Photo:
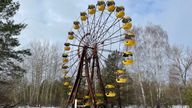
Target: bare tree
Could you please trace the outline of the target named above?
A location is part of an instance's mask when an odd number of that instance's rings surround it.
[[[53,44],[50,44],[50,43],[46,41],[42,42],[38,41],[34,41],[29,44],[31,50],[32,56],[25,58],[25,62],[23,63],[23,67],[26,69],[27,73],[24,79],[26,79],[21,86],[21,88],[26,88],[24,89],[23,90],[23,96],[27,96],[26,97],[22,97],[27,100],[27,104],[34,105],[40,105],[41,103],[46,104],[51,104],[54,94],[54,89],[53,87],[55,80],[60,79],[61,75],[61,66],[62,60],[61,55],[62,55],[57,45]],[[27,84],[26,82],[27,80]]]
[[[171,76],[179,78],[181,82],[179,83],[181,83],[185,86],[187,85],[187,81],[189,78],[191,73],[189,73],[192,68],[192,50],[191,50],[188,48],[185,49],[185,48],[180,47],[176,46],[172,46],[170,49],[170,55],[169,57],[171,61],[170,68],[171,72],[175,72],[171,74],[173,75]]]
[[[179,100],[181,105],[183,105],[184,101],[183,103],[183,97],[185,93],[186,85],[187,87],[187,82],[190,78],[191,74],[190,72],[192,68],[192,50],[188,48],[186,48],[179,46],[172,46],[170,49],[169,60],[170,58],[169,71],[169,80],[171,85],[176,87],[177,92],[178,90],[178,94]]]
[[[166,78],[167,70],[168,59],[167,58],[167,51],[169,47],[168,39],[168,35],[167,34],[161,27],[157,25],[149,24],[144,28],[138,27],[133,29],[133,30],[136,34],[137,45],[134,48],[133,53],[134,51],[134,56],[135,62],[133,66],[132,67],[132,71],[138,73],[138,80],[136,79],[134,80],[139,83],[141,90],[142,97],[144,106],[147,107],[148,102],[145,100],[147,99],[146,94],[143,83],[145,82],[149,82],[149,85],[151,85],[150,82],[154,82],[156,85],[156,93],[154,97],[153,96],[151,91],[151,97],[150,97],[152,104],[151,102],[152,105],[155,104],[158,106],[159,106],[161,97],[161,92],[162,92],[161,88],[161,84],[165,82]],[[156,99],[154,103],[153,98],[156,97]],[[150,87],[149,90],[151,90]]]

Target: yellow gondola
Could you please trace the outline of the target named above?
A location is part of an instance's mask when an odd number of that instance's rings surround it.
[[[84,101],[81,99],[77,99],[77,103],[82,103]]]
[[[68,74],[68,71],[66,70],[63,71],[64,74]]]
[[[74,38],[74,36],[73,35],[69,35],[68,38],[69,40],[73,40]]]
[[[82,21],[86,21],[87,19],[87,13],[85,12],[81,12],[80,15],[81,15],[81,19]]]
[[[70,49],[70,47],[69,46],[65,46],[64,50],[67,51],[71,50]]]
[[[70,78],[70,76],[65,75],[64,78]]]
[[[134,32],[127,32],[129,33],[125,33],[125,39],[133,39],[135,36]]]
[[[125,16],[124,7],[123,6],[120,6],[116,7],[116,13],[117,11],[116,17],[119,18],[123,18]]]
[[[98,10],[100,11],[104,11],[105,9],[105,2],[101,0],[97,2]]]
[[[100,105],[104,103],[101,99],[98,99],[96,102],[97,105]]]
[[[64,86],[69,86],[70,83],[66,81],[65,83],[64,81]]]
[[[111,89],[115,88],[115,86],[111,84],[108,84],[104,87],[107,89]]]
[[[95,93],[96,97],[102,97],[104,95],[101,93],[96,93],[96,95]]]
[[[86,95],[85,97],[84,95],[84,99],[90,99],[90,96]]]
[[[131,52],[126,52],[128,51],[124,52],[123,53],[123,57],[128,57],[133,56],[133,53]]]
[[[125,71],[123,70],[118,70],[117,69],[116,74],[125,74]]]
[[[89,15],[90,13],[91,15],[96,13],[96,10],[95,5],[89,5],[88,8]]]
[[[128,78],[118,78],[117,77],[116,82],[122,84],[127,82]]]
[[[128,16],[127,16],[123,18],[122,23],[129,23],[133,20]]]
[[[76,37],[74,37],[74,32],[68,32],[68,39],[70,40],[72,40]]]
[[[107,95],[105,96],[110,97],[115,97],[116,95],[116,93],[112,91],[109,92],[105,94]]]
[[[71,89],[74,87],[70,85],[69,84],[68,88]]]
[[[114,11],[116,7],[115,6],[115,2],[112,0],[108,0],[110,1],[107,1],[108,10],[109,12],[113,12]]]
[[[125,65],[128,65],[133,64],[134,61],[131,59],[127,59],[129,60],[124,60],[121,62]]]
[[[64,43],[65,46],[70,46],[70,43]]]
[[[88,107],[92,105],[90,102],[88,102],[84,104],[84,107]]]
[[[132,46],[136,45],[136,41],[134,39],[130,39],[124,42],[125,47],[126,46]]]
[[[69,95],[71,95],[71,92],[66,93]]]
[[[63,65],[62,68],[64,69],[68,69],[70,67]]]
[[[122,28],[125,30],[130,30],[132,27],[132,23],[125,23]]]
[[[68,63],[70,61],[66,58],[64,58],[63,61],[63,63]]]
[[[112,5],[108,7],[108,11],[111,12],[113,12],[115,9],[116,8],[115,5]]]
[[[73,26],[75,30],[76,28],[76,30],[80,28],[80,24],[79,21],[74,21],[74,26]]]
[[[124,11],[121,11],[117,13],[116,16],[117,18],[121,18],[125,15]]]
[[[66,54],[65,52],[62,56],[63,58],[67,58],[68,56],[67,52]]]
[[[128,32],[128,35],[132,37],[135,37],[135,33],[133,32]]]

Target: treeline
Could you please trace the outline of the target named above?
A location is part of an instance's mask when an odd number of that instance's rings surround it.
[[[187,105],[191,106],[192,100],[191,78],[192,60],[192,49],[187,47],[176,45],[171,45],[168,40],[168,36],[166,32],[158,25],[150,24],[144,27],[137,27],[133,29],[136,34],[137,45],[132,49],[128,49],[134,53],[134,58],[135,62],[134,65],[124,67],[124,66],[120,65],[123,58],[118,55],[114,53],[108,56],[106,63],[107,67],[103,70],[105,81],[108,83],[113,83],[115,76],[114,72],[118,69],[125,69],[128,73],[129,82],[125,85],[120,85],[116,84],[116,92],[121,95],[116,97],[115,105],[123,106],[134,105],[142,106],[147,107],[149,106],[153,108],[154,107],[160,108],[161,107],[168,107],[174,105]],[[110,66],[113,65],[113,67]]]
[[[61,68],[62,64],[62,54],[57,45],[52,45],[48,42],[33,41],[30,45],[32,56],[25,58],[25,60],[23,64],[22,65],[23,68],[27,70],[27,72],[20,83],[19,91],[18,95],[14,95],[16,100],[22,105],[41,106],[41,105],[46,106],[59,106],[64,103],[67,97],[66,89],[63,85],[63,76]]]
[[[192,49],[184,47],[172,45],[169,43],[167,34],[161,27],[157,25],[150,24],[145,27],[137,27],[132,30],[136,33],[137,45],[133,49],[129,49],[134,53],[134,58],[135,62],[134,65],[128,66],[125,67],[121,65],[122,57],[117,54],[113,53],[106,58],[105,65],[106,67],[102,69],[102,73],[105,83],[105,84],[112,83],[116,85],[115,90],[118,96],[109,99],[110,103],[114,106],[141,105],[147,107],[147,106],[156,107],[166,107],[179,104],[182,105],[191,105],[192,101],[191,77],[192,61]],[[67,89],[63,84],[63,74],[61,68],[62,60],[61,56],[62,52],[58,46],[50,44],[47,42],[32,42],[30,45],[32,56],[26,57],[22,65],[23,68],[26,69],[26,74],[19,83],[17,83],[11,96],[14,101],[23,105],[40,106],[59,106],[65,104],[68,96],[67,93]],[[127,72],[127,76],[129,80],[127,84],[121,85],[114,83],[116,77],[114,73],[117,69],[126,69]]]

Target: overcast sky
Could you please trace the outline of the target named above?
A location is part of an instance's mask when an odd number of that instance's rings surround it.
[[[23,30],[20,38],[22,45],[25,45],[32,40],[51,40],[51,42],[56,43],[62,44],[66,41],[67,32],[72,28],[72,23],[79,15],[80,11],[83,11],[87,9],[88,4],[95,4],[97,0],[19,0],[21,5],[20,9],[15,18],[19,22],[23,22],[29,25],[27,27],[24,31]],[[134,25],[140,25],[144,26],[148,23],[160,24],[163,28],[168,33],[170,42],[173,44],[181,44],[187,46],[192,46],[192,5],[192,0],[114,0],[119,5],[123,5],[126,9],[126,15],[131,16],[133,20]]]

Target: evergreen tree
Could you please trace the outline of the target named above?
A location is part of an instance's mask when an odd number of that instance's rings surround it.
[[[14,2],[13,0],[0,0],[0,84],[9,80],[9,81],[12,80],[17,79],[23,76],[23,73],[26,71],[20,67],[19,64],[19,63],[23,61],[23,57],[27,55],[30,55],[30,53],[29,49],[21,50],[18,48],[20,45],[18,38],[18,37],[20,34],[21,30],[23,30],[26,26],[26,24],[18,23],[16,24],[14,20],[13,21],[13,16],[15,15],[18,10],[20,5],[18,2]]]
[[[115,72],[118,68],[119,69],[123,68],[123,66],[119,64],[121,64],[121,59],[122,59],[118,52],[113,52],[107,56],[109,57],[104,59],[106,59],[105,62],[106,67],[102,70],[103,72],[103,77],[104,77],[106,82],[104,82],[108,84],[113,83],[114,83],[114,82],[116,78]]]
[[[119,108],[122,108],[122,105],[120,95],[120,86],[116,83],[116,79],[117,75],[116,76],[115,72],[117,69],[121,69],[123,68],[123,64],[122,66],[121,63],[122,58],[119,53],[115,51],[108,55],[108,58],[106,58],[105,63],[106,67],[102,70],[103,72],[103,77],[106,85],[107,84],[112,84],[116,86],[116,88],[112,90],[115,91],[117,95],[115,96],[117,97],[112,98],[108,98],[108,101],[112,102],[111,105],[112,105],[111,108],[114,105],[118,105]],[[106,90],[109,91],[111,90]]]

